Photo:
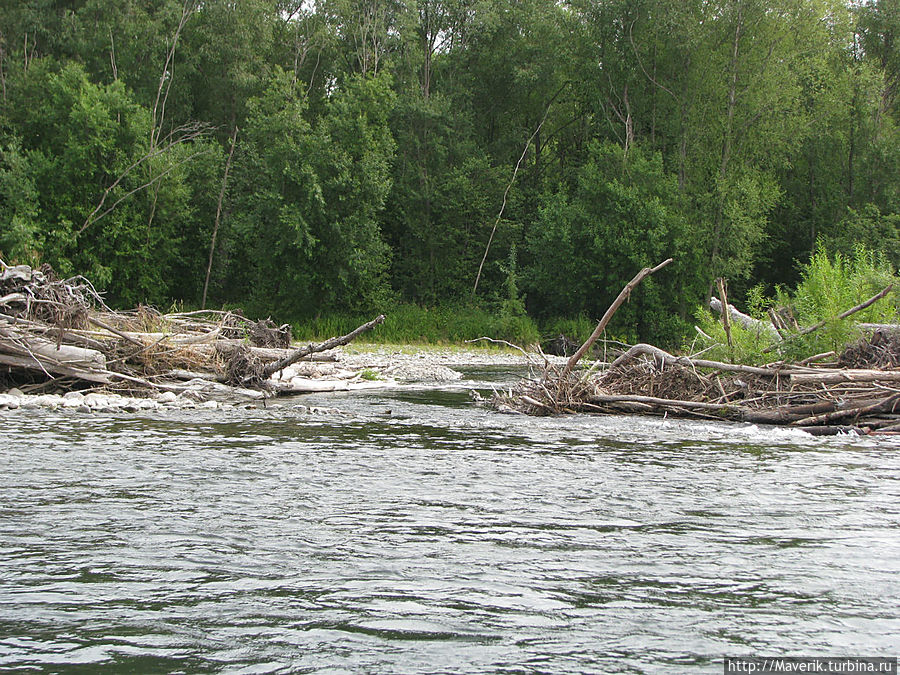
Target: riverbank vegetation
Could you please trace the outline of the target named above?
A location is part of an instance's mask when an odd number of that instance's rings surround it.
[[[438,344],[461,343],[483,337],[489,337],[528,346],[540,343],[542,334],[534,320],[526,315],[504,315],[473,304],[448,304],[429,308],[411,304],[400,304],[392,306],[382,326],[366,338],[375,342],[390,344]],[[363,314],[341,314],[333,313],[296,322],[293,330],[299,339],[319,339],[344,333],[367,320]]]
[[[756,323],[730,322],[727,333],[719,312],[698,309],[696,333],[682,351],[690,353],[702,350],[708,358],[751,365],[763,365],[778,357],[787,361],[799,361],[813,355],[829,352],[840,353],[852,342],[875,330],[874,325],[896,324],[900,314],[900,297],[895,291],[900,282],[893,267],[884,256],[857,244],[848,255],[837,253],[831,257],[822,251],[815,252],[809,262],[799,265],[800,279],[795,288],[777,287],[772,296],[766,296],[759,285],[748,293],[747,310]],[[886,289],[890,289],[885,298],[873,303],[846,317],[840,315]],[[803,331],[817,325],[816,330]]]
[[[525,342],[595,320],[635,270],[669,256],[675,260],[662,280],[648,279],[613,319],[610,335],[675,347],[694,337],[695,315],[717,277],[728,278],[730,298],[743,308],[800,282],[796,312],[808,312],[800,298],[819,298],[803,267],[858,242],[877,252],[884,269],[900,264],[900,58],[895,37],[900,25],[895,2],[748,0],[611,2],[524,0],[241,0],[78,0],[71,2],[25,0],[4,5],[0,37],[0,257],[9,263],[50,264],[62,278],[84,273],[113,307],[182,302],[189,307],[244,306],[248,316],[271,316],[322,336],[341,334],[351,322],[384,311],[391,340],[455,340],[485,334]]]

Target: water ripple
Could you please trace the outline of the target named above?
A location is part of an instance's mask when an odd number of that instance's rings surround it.
[[[264,409],[157,413],[142,417],[20,411],[0,414],[0,447],[5,469],[0,475],[0,668],[82,669],[86,672],[431,673],[721,672],[721,656],[761,653],[892,654],[900,626],[900,461],[895,440],[816,439],[791,431],[646,418],[587,417],[534,419],[493,414],[470,406],[461,388],[307,397],[303,403],[341,408],[348,414],[310,418],[287,402]]]

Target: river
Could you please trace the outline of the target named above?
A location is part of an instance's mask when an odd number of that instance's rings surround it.
[[[127,415],[19,410],[0,413],[0,668],[30,672],[453,673],[721,673],[723,655],[898,655],[900,622],[900,442],[894,438],[818,438],[780,429],[636,417],[529,418],[490,412],[471,403],[465,386],[485,387],[510,375],[482,370],[465,373],[469,381],[446,388],[407,388],[280,400],[259,409],[189,410]],[[333,406],[344,414],[305,415],[296,403]]]

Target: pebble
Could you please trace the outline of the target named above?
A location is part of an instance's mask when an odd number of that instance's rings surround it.
[[[108,406],[108,397],[93,392],[84,396],[84,405],[90,408],[100,408]]]
[[[0,408],[15,409],[19,407],[19,402],[18,398],[7,394],[0,394]]]
[[[293,405],[293,409],[300,414],[321,415],[346,414],[345,412],[339,409],[326,407],[308,406],[301,404]]]

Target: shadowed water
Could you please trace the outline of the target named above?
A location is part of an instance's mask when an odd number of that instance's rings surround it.
[[[53,672],[595,673],[720,673],[722,656],[759,654],[896,655],[900,616],[900,442],[853,438],[815,439],[799,432],[637,417],[526,418],[492,413],[472,405],[465,390],[422,388],[301,398],[254,410],[182,411],[143,416],[20,411],[0,413],[0,668]],[[344,415],[309,416],[292,407],[297,402],[338,407]]]

